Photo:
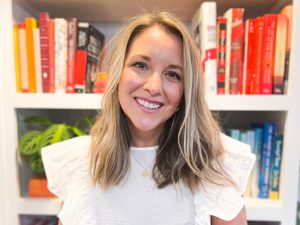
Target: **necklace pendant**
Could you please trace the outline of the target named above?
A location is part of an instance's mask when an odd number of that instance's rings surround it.
[[[148,177],[150,174],[147,169],[145,169],[142,174],[143,176],[144,177]]]

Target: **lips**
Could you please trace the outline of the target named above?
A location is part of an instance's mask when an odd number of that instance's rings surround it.
[[[137,103],[147,109],[154,110],[161,108],[164,105],[161,103],[156,101],[152,101],[141,98],[136,97],[135,99]]]

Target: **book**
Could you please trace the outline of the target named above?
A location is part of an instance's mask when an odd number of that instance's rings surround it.
[[[273,92],[273,85],[274,69],[275,47],[276,35],[277,19],[277,15],[275,14],[267,14],[262,17],[263,23],[262,50],[263,48],[261,60],[262,58],[261,69],[261,81],[260,88],[261,86],[260,94],[272,94]]]
[[[293,15],[293,5],[288,5],[284,7],[283,8],[280,12],[280,14],[285,15],[288,19],[287,36],[286,49],[285,62],[284,81],[284,94],[287,94],[288,92],[288,84],[289,70],[289,66],[291,47],[291,39],[292,33]]]
[[[48,50],[49,68],[49,75],[48,84],[50,94],[55,92],[55,33],[54,35],[55,29],[55,24],[54,19],[49,19],[48,22]]]
[[[39,28],[35,28],[34,31],[34,57],[35,65],[36,83],[36,92],[38,93],[42,93],[42,82],[41,65],[41,59],[40,42],[40,30]]]
[[[25,25],[24,23],[20,23],[19,25],[18,23],[18,34],[19,40],[20,58],[20,68],[22,84],[22,92],[25,93],[29,91],[28,69],[27,57],[27,53],[26,38]]]
[[[227,22],[226,18],[222,17],[218,17],[217,22],[217,94],[222,95],[226,94],[225,93],[225,81],[226,53],[226,30]]]
[[[253,127],[255,134],[254,149],[254,153],[256,157],[256,161],[253,169],[252,176],[252,181],[251,196],[254,197],[258,197],[259,195],[259,178],[260,174],[261,156],[262,150],[263,128],[259,125],[254,125]]]
[[[105,36],[98,30],[95,27],[88,23],[83,22],[79,22],[78,25],[77,46],[76,55],[74,87],[75,87],[75,92],[80,93],[86,92],[88,93],[92,92],[94,83],[96,79],[96,71],[100,52],[102,49],[104,44],[104,40]]]
[[[20,54],[19,39],[18,26],[16,23],[13,27],[14,43],[14,49],[15,67],[15,74],[16,92],[20,93],[21,91],[22,93],[22,80],[21,75]]]
[[[283,136],[281,135],[276,135],[275,138],[275,145],[274,150],[272,155],[271,168],[270,187],[270,195],[269,193],[270,199],[279,199],[280,178],[281,164],[283,140]]]
[[[74,85],[75,71],[76,52],[77,42],[77,26],[78,22],[77,18],[72,18],[68,19],[68,49],[67,47],[68,52],[67,59],[67,69],[66,88],[66,93],[74,93],[75,91]]]
[[[263,21],[261,17],[259,17],[254,20],[254,44],[253,48],[254,48],[253,56],[255,60],[253,62],[253,77],[252,75],[253,83],[253,94],[260,94],[261,92],[261,69],[262,55],[263,47],[262,49],[263,43],[263,28],[264,26]]]
[[[34,44],[34,29],[37,28],[37,21],[33,18],[29,17],[31,18],[25,18],[25,24],[26,42],[27,60],[28,78],[28,82],[29,86],[28,91],[32,93],[35,93],[36,91],[36,80],[35,63]]]
[[[263,143],[262,148],[261,163],[259,181],[259,193],[258,197],[261,198],[269,198],[269,190],[271,171],[271,160],[272,152],[274,141],[275,127],[274,123],[268,123],[268,122],[263,124]]]
[[[40,12],[39,15],[39,19],[40,39],[40,47],[41,63],[41,67],[42,87],[42,92],[46,93],[49,92],[49,42],[48,38],[49,34],[48,27],[49,14],[46,12]]]
[[[62,18],[55,18],[54,21],[55,25],[54,26],[55,30],[54,33],[55,37],[54,40],[55,40],[54,44],[55,54],[54,52],[55,60],[55,92],[58,93],[65,93],[66,88],[67,70],[67,48],[68,46],[67,39],[68,24],[66,19]]]
[[[200,52],[202,69],[202,73],[203,73],[206,85],[206,93],[217,94],[217,83],[216,60],[216,19],[217,21],[216,12],[216,2],[203,2],[198,9],[194,15],[192,19],[192,32],[196,43],[199,48]]]
[[[242,93],[245,94],[251,94],[255,91],[253,91],[254,87],[254,61],[256,60],[254,57],[254,47],[253,47],[255,43],[254,28],[254,23],[255,19],[247,19],[245,25],[245,40],[244,55],[243,76],[243,89]]]
[[[226,29],[227,34],[226,41],[227,39],[226,46],[226,60],[225,83],[225,94],[241,94],[242,90],[242,83],[243,61],[243,55],[244,35],[244,31],[243,27],[244,25],[243,21],[244,9],[242,8],[231,8],[225,12],[223,16],[227,19],[227,31]]]
[[[278,14],[277,17],[276,41],[275,48],[274,69],[273,95],[274,94],[283,94],[284,92],[284,75],[286,50],[288,21],[287,17],[284,15]]]

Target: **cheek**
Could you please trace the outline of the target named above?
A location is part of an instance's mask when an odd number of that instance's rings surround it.
[[[183,87],[182,85],[178,85],[178,86],[170,88],[168,91],[168,97],[169,103],[173,104],[175,108],[176,107],[179,105],[179,104],[183,96]]]

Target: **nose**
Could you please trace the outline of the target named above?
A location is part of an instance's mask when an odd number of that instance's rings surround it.
[[[144,85],[144,88],[153,96],[160,94],[162,90],[162,82],[161,77],[159,73],[153,72],[147,79]]]

